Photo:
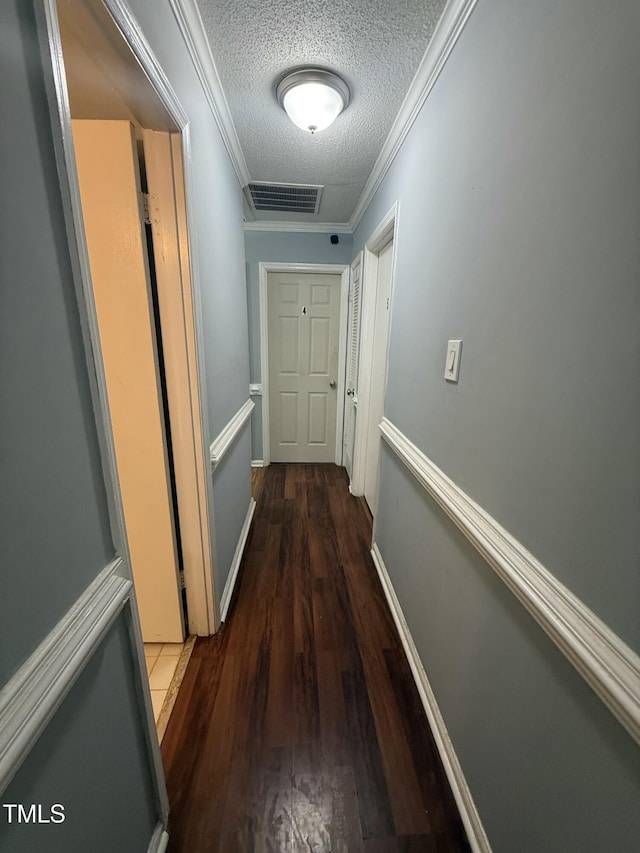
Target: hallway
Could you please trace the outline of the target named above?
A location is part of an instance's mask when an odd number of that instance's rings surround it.
[[[461,851],[469,849],[410,671],[369,554],[371,522],[363,500],[350,496],[344,470],[333,465],[270,465],[266,470],[229,620],[217,635],[197,641],[162,746],[171,803],[169,853],[227,853],[305,851],[356,853],[398,853],[402,851]]]

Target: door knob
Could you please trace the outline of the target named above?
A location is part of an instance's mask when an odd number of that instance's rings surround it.
[[[330,387],[332,388],[336,388],[336,382],[335,380],[331,380],[329,383]]]
[[[346,395],[352,397],[354,394],[354,390],[352,389],[347,389],[346,393],[348,394]]]

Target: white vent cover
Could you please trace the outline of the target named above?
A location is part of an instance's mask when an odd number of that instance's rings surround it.
[[[321,195],[323,187],[318,185],[276,184],[265,182],[251,182],[245,189],[246,196],[255,211],[267,211],[308,213],[317,214],[319,209]]]

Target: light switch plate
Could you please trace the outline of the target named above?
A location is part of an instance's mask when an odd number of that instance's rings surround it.
[[[462,340],[448,340],[444,377],[448,382],[458,382],[459,369],[461,357]]]
[[[249,387],[250,396],[257,396],[262,394],[262,385],[259,383],[252,383]]]

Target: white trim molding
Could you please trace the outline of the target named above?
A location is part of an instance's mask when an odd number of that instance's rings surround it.
[[[475,804],[450,738],[443,718],[395,592],[378,546],[375,542],[370,552],[375,566],[416,683],[440,756],[466,831],[469,842],[474,853],[490,853],[491,848]]]
[[[297,222],[266,220],[260,221],[244,222],[244,231],[278,232],[309,233],[317,233],[342,234],[351,235],[353,232],[350,223]]]
[[[214,471],[221,460],[233,443],[248,420],[255,405],[254,401],[249,398],[241,407],[238,411],[231,419],[216,438],[210,447],[210,454],[212,471]]]
[[[174,15],[215,120],[235,172],[242,187],[250,182],[250,175],[212,53],[208,38],[195,0],[169,0]]]
[[[478,0],[449,0],[437,25],[426,51],[375,164],[368,178],[349,222],[350,231],[354,231],[394,160],[404,140],[416,119],[464,28]]]
[[[169,836],[164,826],[160,821],[156,825],[155,829],[147,849],[147,853],[165,853],[169,840]]]
[[[190,122],[168,79],[150,46],[144,34],[127,3],[122,0],[102,0],[127,44],[140,63],[145,72],[149,77],[156,92],[178,127],[182,128]]]
[[[121,576],[125,570],[119,558],[106,566],[76,602],[0,692],[0,793],[4,791],[49,722],[69,692],[87,663],[128,601],[132,587],[131,581]]]
[[[252,497],[241,531],[221,600],[220,608],[221,610],[221,621],[225,621],[233,594],[234,589],[250,529],[253,516],[256,506],[256,502]]]
[[[400,202],[396,201],[382,219],[366,242],[362,257],[359,348],[357,386],[356,391],[357,409],[350,490],[353,495],[360,496],[364,495],[366,483],[371,393],[375,379],[372,373],[373,360],[375,347],[375,327],[377,292],[378,258],[380,252],[392,239],[394,242],[392,260],[389,317],[389,330],[383,380],[386,386],[393,306],[393,297],[396,267]],[[374,538],[376,521],[374,516]]]
[[[574,594],[554,577],[529,551],[453,482],[385,417],[380,426],[382,436],[414,476],[495,571],[634,739],[640,743],[640,657]]]

